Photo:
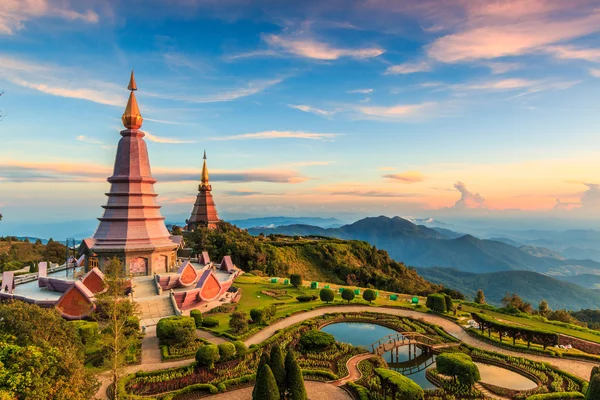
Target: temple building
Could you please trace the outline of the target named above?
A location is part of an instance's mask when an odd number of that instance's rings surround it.
[[[186,221],[186,225],[185,229],[189,231],[193,231],[199,227],[208,227],[209,229],[213,229],[217,227],[217,223],[220,221],[217,212],[211,191],[212,191],[212,187],[209,182],[209,176],[206,161],[206,152],[205,150],[203,159],[204,159],[201,177],[201,182],[198,188],[198,193],[190,218]]]
[[[140,129],[143,121],[134,92],[138,89],[132,72],[128,88],[130,92],[129,99],[122,120],[125,129],[120,132],[121,138],[118,144],[113,175],[107,179],[111,186],[106,204],[98,227],[92,238],[85,239],[79,251],[86,255],[86,271],[98,267],[103,271],[105,265],[115,256],[123,262],[125,273],[133,275],[151,275],[155,273],[168,272],[175,269],[177,252],[181,242],[181,236],[171,236],[160,213],[160,207],[157,203],[154,187],[156,179],[152,178],[146,142],[142,139],[145,135]]]

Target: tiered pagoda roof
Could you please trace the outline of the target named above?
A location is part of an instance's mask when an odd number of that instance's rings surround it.
[[[190,217],[187,221],[187,230],[192,231],[199,227],[207,227],[211,229],[216,228],[219,219],[214,200],[211,192],[212,188],[209,182],[209,177],[206,159],[206,152],[204,152],[203,163],[203,167],[201,175],[201,182],[198,188],[198,194]]]

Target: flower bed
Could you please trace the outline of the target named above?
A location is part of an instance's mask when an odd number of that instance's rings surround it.
[[[174,346],[160,345],[161,357],[163,361],[169,360],[173,360],[189,358],[193,358],[200,347],[208,341],[199,338],[185,346]]]

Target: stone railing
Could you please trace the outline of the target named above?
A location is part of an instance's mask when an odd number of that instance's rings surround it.
[[[559,344],[564,346],[569,345],[578,350],[580,350],[589,354],[600,355],[600,344],[588,341],[570,336],[559,334]]]

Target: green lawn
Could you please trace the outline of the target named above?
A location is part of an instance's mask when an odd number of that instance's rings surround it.
[[[515,316],[513,316],[497,312],[485,310],[485,314],[501,320],[513,322],[522,325],[557,333],[571,336],[598,343],[600,343],[600,336],[596,335],[592,333],[568,328],[541,321]],[[463,311],[470,313],[473,312],[481,312],[481,309],[462,304]]]
[[[334,305],[347,304],[339,292],[340,287],[354,290],[359,289],[362,293],[356,296],[351,304],[369,304],[362,299],[363,288],[330,284],[319,282],[319,289],[310,289],[310,282],[306,281],[303,286],[297,289],[290,285],[284,285],[281,278],[277,284],[270,283],[271,278],[259,277],[248,274],[244,274],[236,279],[234,285],[242,290],[242,296],[236,311],[244,311],[248,313],[254,308],[267,307],[272,304],[277,304],[277,311],[275,318],[285,317],[294,313],[315,308],[324,304],[320,299],[313,301],[302,303],[295,299],[297,295],[312,295],[319,296],[319,292],[325,285],[329,285],[336,295],[334,301],[329,304]],[[390,292],[379,291],[378,299],[372,303],[376,305],[390,305],[412,307],[410,303],[411,295],[399,295],[397,302],[389,299]],[[229,313],[217,313],[208,315],[219,320],[219,326],[211,329],[220,332],[228,331]],[[279,300],[260,292],[266,290],[286,290],[291,299]],[[420,303],[424,305],[426,298],[420,298]]]

